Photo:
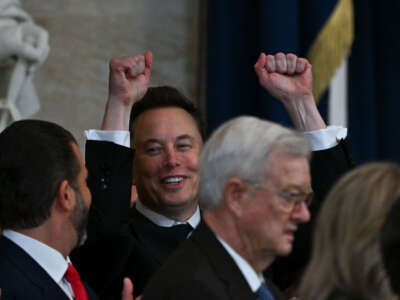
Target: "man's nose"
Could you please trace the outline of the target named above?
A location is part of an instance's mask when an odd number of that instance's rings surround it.
[[[172,168],[178,166],[179,164],[178,155],[174,148],[170,147],[172,148],[167,148],[166,152],[165,161],[165,166]]]
[[[305,223],[309,221],[311,215],[309,210],[308,207],[305,202],[301,202],[298,206],[294,208],[291,218],[299,223]]]

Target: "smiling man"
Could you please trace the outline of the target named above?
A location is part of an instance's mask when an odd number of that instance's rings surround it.
[[[299,224],[309,221],[310,213],[308,209],[311,184],[309,165],[310,147],[306,139],[297,133],[270,122],[251,117],[242,117],[232,120],[221,126],[206,143],[200,158],[200,178],[199,203],[203,210],[203,222],[170,258],[150,282],[143,294],[143,300],[162,299],[263,299],[286,299],[271,282],[263,278],[262,273],[278,256],[286,256],[291,252],[295,233]]]
[[[114,299],[120,293],[122,277],[129,277],[133,281],[135,294],[140,295],[151,276],[160,268],[167,258],[200,222],[201,218],[197,198],[199,180],[198,161],[204,139],[204,122],[202,116],[194,104],[173,87],[163,87],[149,88],[141,100],[134,103],[131,110],[130,118],[125,118],[125,124],[121,124],[121,128],[128,128],[128,119],[130,132],[130,145],[134,152],[134,157],[127,147],[118,158],[113,157],[118,146],[113,143],[88,141],[86,151],[86,162],[91,174],[89,182],[96,200],[89,225],[89,239],[87,245],[78,251],[73,257],[80,270],[100,294],[103,299]],[[106,123],[116,114],[107,108],[103,129],[118,129],[116,125],[122,118],[116,118],[117,122]],[[138,196],[134,207],[130,209],[128,186],[133,183]],[[103,267],[111,271],[104,275],[95,271],[94,264],[99,260],[104,260]],[[117,135],[127,132],[112,131]],[[122,107],[125,115],[128,108]],[[90,136],[100,132],[89,132]],[[122,103],[118,97],[117,104]],[[115,165],[116,159],[120,162]]]
[[[201,134],[202,128],[198,126],[194,118],[190,113],[190,102],[185,100],[181,94],[172,88],[166,87],[150,88],[150,89],[142,101],[138,102],[132,111],[131,122],[131,147],[135,150],[133,176],[133,181],[137,189],[140,202],[153,211],[177,221],[185,222],[197,211],[198,169],[198,160],[203,142]],[[164,103],[160,106],[162,99]],[[188,106],[187,111],[184,106]]]

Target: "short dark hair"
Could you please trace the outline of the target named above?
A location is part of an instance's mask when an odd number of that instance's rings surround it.
[[[191,101],[178,90],[175,88],[168,86],[162,86],[158,87],[152,87],[148,89],[144,97],[139,101],[134,104],[131,111],[129,128],[133,137],[134,134],[134,123],[138,116],[147,110],[166,107],[176,107],[180,108],[184,110],[191,115],[195,122],[203,140],[205,139],[206,124],[202,113],[195,104]]]
[[[77,177],[81,168],[79,161],[72,147],[73,143],[77,144],[72,134],[63,128],[51,122],[36,120],[22,120],[14,123],[5,129],[0,135],[0,227],[14,229],[27,229],[39,226],[50,216],[51,208],[60,184],[64,180],[68,180],[71,186],[76,187],[77,183]]]
[[[392,289],[396,294],[400,294],[400,259],[399,255],[400,249],[400,230],[399,232],[400,224],[400,198],[398,198],[393,205],[390,210],[386,218],[386,220],[381,230],[380,240],[381,244],[382,257],[385,268],[387,273],[388,273]]]

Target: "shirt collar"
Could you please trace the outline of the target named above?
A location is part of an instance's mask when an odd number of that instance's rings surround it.
[[[164,227],[171,227],[175,225],[181,224],[185,224],[186,223],[192,226],[192,228],[196,228],[200,222],[201,218],[199,207],[198,206],[195,212],[188,220],[184,222],[180,222],[169,218],[151,210],[143,205],[143,203],[141,203],[139,199],[136,202],[136,209],[143,215],[149,219],[154,223],[159,226]]]
[[[56,250],[37,240],[15,231],[7,229],[3,231],[3,235],[19,246],[21,248],[39,264],[49,275],[54,281],[58,283],[62,280],[70,262],[69,258],[68,256],[66,260],[61,253]]]
[[[216,237],[225,249],[230,255],[240,270],[243,276],[244,276],[250,287],[253,292],[256,292],[264,281],[263,275],[261,273],[257,274],[255,271],[247,261],[242,257],[231,247],[223,239],[218,236]]]

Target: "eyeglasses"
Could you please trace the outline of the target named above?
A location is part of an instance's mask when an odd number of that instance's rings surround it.
[[[263,190],[267,190],[273,193],[284,200],[280,202],[280,207],[287,212],[292,212],[299,207],[302,202],[304,202],[308,208],[312,202],[313,198],[313,192],[311,186],[307,192],[294,193],[290,192],[281,191],[281,190],[266,186],[258,184],[253,184],[253,185],[256,189]]]

